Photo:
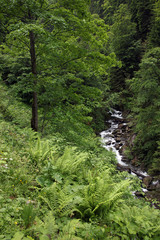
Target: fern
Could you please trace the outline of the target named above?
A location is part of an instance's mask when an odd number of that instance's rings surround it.
[[[82,238],[77,236],[75,235],[77,235],[77,231],[78,229],[83,227],[81,222],[79,220],[75,219],[74,220],[68,221],[68,223],[63,227],[62,231],[59,236],[57,240],[82,240]]]
[[[53,158],[53,154],[56,152],[56,148],[58,147],[54,146],[50,147],[49,141],[47,140],[42,141],[38,135],[33,133],[33,135],[31,135],[30,140],[29,153],[33,162],[36,164],[40,163],[43,164],[45,163],[45,160],[48,160]]]
[[[45,239],[47,240],[52,239],[56,237],[57,233],[58,226],[56,225],[54,215],[53,217],[53,212],[51,211],[49,211],[47,215],[45,217],[43,221],[41,221],[37,216],[35,220],[36,220],[36,224],[33,229],[34,229],[35,233],[39,235],[40,237],[40,239]]]
[[[118,236],[122,236],[135,237],[138,239],[155,239],[159,236],[160,232],[160,227],[159,212],[146,206],[142,208],[135,206],[131,207],[123,204],[119,209],[110,215],[110,219],[113,223],[112,228],[114,225],[114,230]]]
[[[31,204],[24,206],[21,216],[24,222],[25,228],[27,228],[31,226],[35,218],[36,214],[34,208],[33,210],[33,205]]]
[[[82,198],[77,195],[77,194],[79,187],[78,185],[77,187],[77,191],[75,190],[76,186],[76,185],[71,186],[67,181],[63,186],[63,189],[59,184],[55,183],[50,186],[51,187],[45,188],[44,187],[42,194],[39,196],[42,201],[46,203],[51,210],[54,211],[55,214],[60,217],[65,216],[70,216],[76,207],[82,200]]]
[[[106,169],[106,165],[98,171],[98,170],[93,171],[89,170],[86,171],[85,162],[86,164],[86,154],[80,154],[76,152],[74,148],[66,148],[65,152],[62,157],[61,157],[51,162],[55,164],[54,169],[61,174],[63,173],[63,178],[62,182],[55,182],[48,187],[44,188],[40,197],[42,201],[46,203],[51,210],[55,212],[56,215],[61,216],[69,216],[74,215],[83,219],[87,220],[94,218],[100,218],[104,219],[107,218],[108,211],[117,206],[122,200],[123,196],[128,188],[130,181],[128,180],[122,181],[119,183],[114,183],[111,177],[112,170]],[[77,173],[81,172],[86,174],[81,174],[80,178]],[[74,176],[76,176],[76,180],[73,181]]]
[[[78,206],[78,208],[82,215],[84,219],[89,218],[87,219],[94,217],[106,218],[109,210],[110,211],[113,207],[116,207],[119,202],[122,202],[122,196],[124,195],[125,191],[130,183],[130,181],[129,180],[121,181],[119,184],[111,182],[110,177],[109,171],[108,170],[101,173],[101,176],[93,177],[91,179],[91,175],[89,173],[89,181],[90,181],[88,185],[84,187],[83,191],[81,191],[81,195],[83,199],[82,203]]]
[[[55,161],[55,165],[61,172],[61,173],[65,174],[69,174],[71,176],[73,174],[77,174],[78,171],[81,171],[81,168],[84,164],[88,156],[88,154],[87,153],[79,152],[78,153],[77,148],[73,147],[72,148],[66,147],[63,155],[60,157]]]

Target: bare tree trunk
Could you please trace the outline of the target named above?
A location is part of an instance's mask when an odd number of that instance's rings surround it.
[[[36,89],[37,83],[37,79],[36,62],[35,45],[35,40],[33,31],[31,31],[29,32],[30,44],[30,49],[31,65],[32,72],[34,79],[34,85],[33,96],[32,109],[32,113],[31,126],[33,130],[38,131],[38,102]]]

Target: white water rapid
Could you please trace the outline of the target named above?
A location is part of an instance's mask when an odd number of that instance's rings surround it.
[[[119,164],[123,166],[127,166],[127,164],[122,161],[122,156],[119,151],[119,150],[116,149],[116,141],[114,137],[113,133],[117,128],[118,130],[118,124],[116,120],[117,119],[123,119],[122,114],[121,112],[116,110],[112,110],[111,112],[110,110],[111,116],[114,119],[107,122],[111,124],[111,127],[107,130],[103,131],[100,133],[102,140],[103,147],[109,151],[111,150],[112,151],[116,154],[116,157]],[[125,125],[126,125],[126,123],[122,123]],[[121,148],[123,146],[122,144]]]
[[[118,129],[119,125],[120,122],[121,126],[126,125],[127,125],[124,121],[121,110],[119,111],[112,109],[110,112],[111,116],[111,120],[108,121],[109,125],[110,123],[110,128],[107,130],[103,131],[100,133],[102,141],[102,146],[109,151],[113,151],[115,153],[118,164],[123,167],[127,167],[130,169],[130,173],[134,176],[138,176],[141,180],[143,177],[150,176],[145,172],[141,171],[140,169],[136,169],[136,171],[131,165],[126,163],[122,161],[122,156],[119,151],[125,143],[125,140],[121,140],[121,141],[117,143],[117,139],[113,134],[116,129]],[[147,192],[148,190],[144,188],[142,188],[143,193],[144,192]],[[117,146],[118,144],[118,148]]]

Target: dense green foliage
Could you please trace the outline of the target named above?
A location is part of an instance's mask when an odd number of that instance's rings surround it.
[[[95,135],[105,128],[105,120],[108,116],[108,110],[115,106],[127,112],[131,117],[132,133],[136,136],[130,150],[130,157],[138,160],[138,164],[146,168],[150,174],[158,176],[160,172],[160,42],[160,0],[91,0],[0,0],[0,7],[0,153],[0,239],[7,240],[53,240],[74,240],[78,239],[95,240],[111,239],[113,240],[148,239],[158,240],[160,235],[160,223],[159,212],[143,201],[135,199],[131,191],[140,190],[140,181],[127,173],[118,173],[115,166],[116,160],[113,153],[102,149],[100,139]]]
[[[29,115],[28,108],[17,101],[13,102],[13,97],[8,95],[5,87],[1,86],[1,95],[3,99],[7,93],[8,99],[4,102],[0,101],[0,106],[3,111],[0,120],[0,143],[1,147],[0,160],[0,180],[1,186],[0,190],[1,194],[0,199],[0,239],[25,240],[44,240],[57,239],[61,240],[78,239],[94,240],[103,239],[158,239],[160,232],[159,228],[160,224],[159,211],[152,208],[146,203],[141,200],[136,200],[132,194],[132,190],[140,189],[139,182],[133,176],[126,173],[118,173],[115,168],[115,158],[112,152],[108,152],[98,145],[93,136],[86,136],[86,151],[83,145],[71,142],[67,142],[61,134],[54,134],[49,138],[41,138],[38,134],[33,132],[28,126],[27,116]],[[13,113],[13,108],[16,109],[16,114]],[[11,118],[6,118],[6,112]]]
[[[160,48],[153,48],[145,54],[140,65],[140,70],[136,73],[136,77],[132,79],[131,84],[134,94],[135,98],[133,101],[133,109],[136,114],[136,127],[137,137],[135,145],[135,152],[137,151],[141,160],[147,165],[151,165],[153,162],[153,156],[157,151],[159,136],[159,128],[160,110],[159,112],[160,100],[159,98],[160,94],[160,85],[159,81],[160,77]],[[157,169],[153,169],[158,172],[160,170],[157,164]]]
[[[109,37],[112,43],[108,46],[116,53],[118,59],[122,62],[121,68],[117,67],[112,68],[110,75],[110,90],[119,94],[119,104],[121,108],[130,113],[130,115],[135,126],[132,133],[137,135],[134,146],[131,150],[133,157],[139,158],[139,164],[143,163],[143,166],[149,169],[152,174],[159,175],[159,166],[160,162],[159,155],[159,98],[159,67],[160,27],[160,0],[146,0],[136,1],[122,0],[120,1],[108,0],[102,1],[93,1],[94,10],[98,12],[100,8],[104,10],[102,15],[106,23],[110,25],[110,30]]]
[[[65,115],[75,116],[77,119],[77,112],[81,111],[81,118],[77,121],[90,122],[93,115],[94,110],[105,107],[102,103],[104,98],[112,98],[108,85],[106,85],[106,77],[111,67],[117,65],[114,53],[108,52],[106,46],[108,41],[108,37],[107,33],[108,29],[103,20],[96,15],[92,16],[88,10],[87,1],[78,2],[58,1],[29,1],[22,4],[18,1],[10,1],[10,9],[7,8],[4,1],[3,11],[6,16],[12,17],[12,21],[8,20],[8,31],[5,43],[1,48],[2,52],[1,59],[3,62],[3,79],[11,85],[20,95],[24,100],[29,102],[32,98],[32,93],[38,93],[38,104],[44,112],[43,122],[43,126],[47,124],[46,122],[61,112]],[[29,37],[32,32],[34,36],[34,45]],[[33,46],[35,50],[35,56],[31,54]],[[13,18],[11,11],[16,12]],[[40,130],[45,127],[39,126]],[[59,115],[58,122],[61,118]],[[33,98],[33,104],[35,103]]]

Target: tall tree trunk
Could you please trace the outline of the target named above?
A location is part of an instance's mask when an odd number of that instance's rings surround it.
[[[34,80],[34,85],[33,96],[32,109],[32,113],[31,126],[33,130],[38,131],[38,102],[36,89],[37,83],[37,79],[36,62],[35,45],[35,40],[33,31],[31,31],[29,32],[30,44],[30,50],[31,64],[31,68]]]

